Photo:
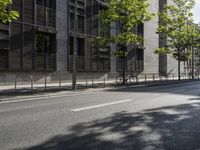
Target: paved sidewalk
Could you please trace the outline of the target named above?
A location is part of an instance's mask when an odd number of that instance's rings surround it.
[[[2,91],[4,93],[7,92],[16,92],[34,90],[45,90],[43,89],[49,90],[53,88],[62,89],[71,89],[72,83],[68,81],[60,81],[62,82],[56,81],[58,82],[46,83],[46,86],[45,83],[37,83],[33,82],[33,84],[31,87],[31,82],[21,83],[22,82],[17,82],[17,84],[13,83],[12,85],[0,85],[0,95]],[[93,79],[87,79],[89,80],[81,81],[77,81],[77,87],[80,89],[84,88],[108,86],[112,85],[116,85],[116,79],[97,79],[94,81],[91,80]],[[167,78],[160,79],[162,78],[158,78],[150,79],[150,78],[148,79],[140,79],[139,82],[141,83],[161,81],[169,81],[178,80],[175,78],[171,78],[165,79]],[[131,82],[131,84],[138,84],[135,80],[134,82]],[[129,84],[130,84],[130,83],[126,83]]]
[[[171,84],[183,83],[188,82],[192,82],[199,81],[199,79],[191,80],[186,79],[188,80],[180,80],[182,81],[174,80],[161,80],[163,81],[155,80],[153,83],[152,81],[144,82],[144,81],[137,84],[131,84],[123,85],[111,84],[116,82],[109,82],[110,84],[106,84],[106,86],[97,86],[97,88],[91,87],[92,86],[78,89],[76,91],[72,91],[70,87],[66,88],[54,89],[56,88],[48,89],[45,92],[43,88],[42,90],[40,89],[34,88],[34,90],[27,89],[25,90],[22,89],[16,92],[12,91],[7,92],[3,91],[0,92],[0,103],[4,102],[13,101],[23,101],[29,99],[31,99],[44,98],[44,99],[52,97],[57,97],[70,96],[84,94],[89,94],[91,93],[103,91],[115,89],[132,88],[137,88],[151,86],[155,86]]]

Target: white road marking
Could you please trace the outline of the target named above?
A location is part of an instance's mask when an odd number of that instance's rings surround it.
[[[126,99],[124,100],[123,100],[112,102],[100,104],[91,106],[84,107],[80,108],[72,109],[69,111],[77,112],[81,111],[88,110],[96,108],[99,108],[107,106],[119,104],[129,102],[133,100],[129,99]]]
[[[173,92],[175,93],[185,92],[187,90],[178,90],[176,91]]]

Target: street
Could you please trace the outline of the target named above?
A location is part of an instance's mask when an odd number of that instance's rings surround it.
[[[104,91],[90,92],[84,94],[68,95],[57,95],[50,97],[34,98],[25,100],[8,102],[0,102],[0,150],[200,150],[200,81],[191,82],[165,85],[133,88],[115,89],[109,89]]]

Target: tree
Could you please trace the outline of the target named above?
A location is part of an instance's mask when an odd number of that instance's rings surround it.
[[[162,54],[172,54],[172,55],[178,62],[178,76],[179,80],[181,79],[180,66],[181,61],[185,61],[189,59],[191,57],[193,48],[198,47],[198,43],[194,40],[198,38],[199,34],[194,24],[192,23],[193,21],[192,16],[193,18],[192,9],[195,4],[195,0],[170,0],[175,4],[171,5],[165,5],[161,13],[159,14],[160,20],[159,26],[157,30],[157,33],[165,34],[167,37],[167,43],[166,45],[155,50],[155,53]]]
[[[16,20],[18,18],[19,14],[18,12],[11,10],[9,10],[8,6],[13,4],[13,1],[11,0],[0,0],[0,19],[3,23],[7,23],[13,21],[11,20]]]
[[[99,48],[104,48],[110,44],[115,44],[118,46],[118,50],[113,54],[123,60],[123,83],[124,85],[126,81],[125,78],[125,62],[128,54],[127,51],[127,46],[131,44],[138,45],[139,45],[143,42],[142,36],[137,33],[133,32],[136,27],[150,20],[154,15],[153,13],[149,13],[147,9],[149,5],[148,0],[107,0],[107,8],[101,11],[100,12],[99,16],[101,24],[101,31],[103,32],[107,31],[108,27],[109,29],[113,23],[117,23],[120,27],[120,31],[115,35],[111,35],[102,37],[103,36],[96,37],[93,41],[93,45],[94,45]]]
[[[200,30],[198,26],[196,24],[192,23],[193,24],[189,24],[191,33],[190,32],[191,38],[190,36],[191,40],[190,38],[191,44],[190,42],[191,47],[192,57],[192,68],[191,66],[192,70],[191,72],[192,74],[192,79],[194,79],[194,56],[195,54],[197,57],[198,52],[200,49],[200,45],[199,41],[200,37]]]

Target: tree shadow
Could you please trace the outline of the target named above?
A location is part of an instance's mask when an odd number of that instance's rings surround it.
[[[197,98],[191,98],[188,100],[196,101],[200,100],[200,97],[195,97]]]
[[[26,148],[21,148],[24,150],[200,150],[200,144],[200,103],[195,103],[191,104],[187,104],[175,106],[163,107],[155,109],[151,109],[138,113],[132,113],[125,111],[113,114],[109,117],[92,121],[91,122],[81,123],[75,125],[70,128],[70,132],[65,135],[59,135],[55,136],[40,144],[32,147]]]

